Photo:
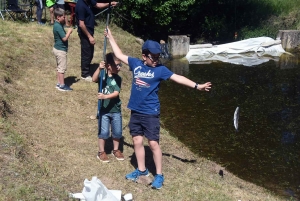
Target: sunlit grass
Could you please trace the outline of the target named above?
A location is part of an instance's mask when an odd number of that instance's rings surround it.
[[[96,159],[97,147],[97,121],[89,119],[90,115],[95,115],[97,110],[97,84],[80,81],[80,47],[76,29],[69,40],[68,67],[65,78],[73,80],[72,85],[73,91],[69,93],[64,93],[55,89],[56,80],[55,65],[55,59],[52,53],[53,42],[52,27],[48,26],[38,26],[34,23],[24,24],[5,21],[0,21],[0,45],[1,49],[0,62],[0,97],[2,101],[2,114],[0,135],[1,145],[0,153],[1,171],[0,198],[4,200],[68,200],[67,195],[71,192],[82,192],[84,178],[90,179],[96,175],[110,189],[122,190],[123,194],[132,193],[135,200],[250,200],[283,200],[262,188],[242,180],[232,174],[218,164],[197,156],[175,138],[162,128],[161,133],[161,146],[163,153],[163,171],[166,178],[163,189],[159,191],[152,190],[149,186],[128,181],[124,179],[125,174],[137,168],[133,153],[132,142],[127,125],[129,121],[130,111],[126,108],[130,94],[131,80],[131,73],[124,64],[120,73],[123,78],[121,94],[124,132],[123,133],[125,143],[123,150],[126,160],[122,162],[116,160],[109,155],[111,162],[107,164],[102,164]],[[136,57],[141,57],[141,45],[135,42],[135,37],[117,27],[112,25],[111,30],[124,53]],[[95,32],[96,44],[93,63],[98,63],[102,60],[104,23],[100,23]],[[147,151],[147,163],[153,167],[152,155]],[[224,170],[225,176],[221,179],[218,173],[220,169]],[[108,44],[107,52],[112,51]]]
[[[298,8],[299,6],[299,1],[297,0],[268,0],[274,8],[278,13],[287,14],[292,10],[294,10]]]

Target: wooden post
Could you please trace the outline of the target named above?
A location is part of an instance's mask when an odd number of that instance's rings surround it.
[[[174,58],[178,58],[186,56],[189,50],[190,38],[185,35],[173,35],[168,37],[169,50],[170,56]]]
[[[280,39],[283,49],[288,50],[299,48],[300,44],[300,30],[279,30],[278,34],[277,35],[276,39]]]

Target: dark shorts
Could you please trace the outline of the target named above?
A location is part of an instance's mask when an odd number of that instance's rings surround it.
[[[63,9],[64,11],[65,9],[65,5],[63,4],[55,4],[49,7],[49,8],[53,7],[54,9],[59,8]]]
[[[63,9],[64,11],[65,9],[65,5],[63,4],[55,4],[54,7],[54,9],[59,8]]]
[[[131,111],[131,115],[129,125],[130,133],[132,136],[145,135],[145,136],[148,140],[159,141],[160,133],[160,115],[153,115],[143,114],[133,111]]]

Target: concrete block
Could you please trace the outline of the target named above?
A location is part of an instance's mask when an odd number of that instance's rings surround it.
[[[190,38],[185,35],[173,35],[168,37],[169,52],[171,56],[171,57],[176,58],[185,57],[189,50]]]

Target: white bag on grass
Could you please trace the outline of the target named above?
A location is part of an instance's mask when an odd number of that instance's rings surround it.
[[[84,187],[82,193],[85,198],[86,201],[118,201],[121,199],[117,199],[104,185],[97,177],[92,177],[92,178],[90,181],[86,179],[84,181]]]

